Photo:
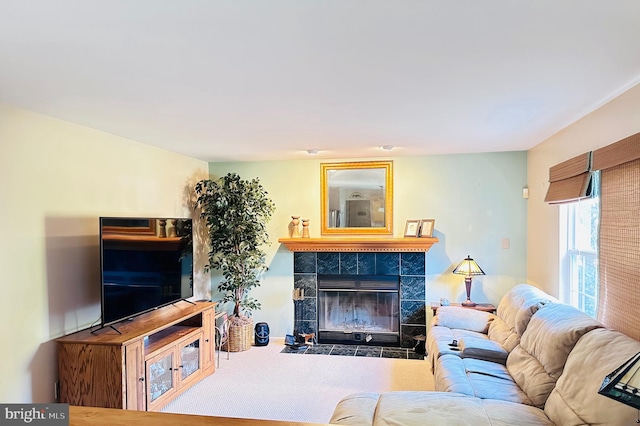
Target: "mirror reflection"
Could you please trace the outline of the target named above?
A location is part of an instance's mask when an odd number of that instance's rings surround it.
[[[392,161],[377,161],[375,162],[331,163],[321,164],[322,178],[322,234],[392,234]]]

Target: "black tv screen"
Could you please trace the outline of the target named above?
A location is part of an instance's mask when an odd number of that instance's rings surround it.
[[[144,218],[100,217],[101,279],[101,294],[102,326],[109,325],[174,302],[193,296],[193,265],[192,220],[187,218]]]

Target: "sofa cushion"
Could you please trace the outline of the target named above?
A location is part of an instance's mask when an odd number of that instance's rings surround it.
[[[463,358],[452,355],[442,355],[438,361],[438,367],[434,374],[435,389],[439,391],[454,392],[486,399],[495,399],[523,404],[533,405],[528,397],[511,378],[505,366],[497,363],[477,359]]]
[[[529,284],[519,284],[510,289],[503,297],[496,308],[496,314],[501,318],[520,335],[524,332],[531,317],[541,306],[549,302],[558,302],[556,299],[539,289]]]
[[[375,394],[358,394],[346,397],[338,405],[330,421],[331,424],[388,426],[389,425],[419,425],[429,426],[452,425],[494,426],[529,425],[552,425],[542,410],[529,406],[501,401],[485,400],[454,393],[432,392],[409,392],[399,391],[384,393],[378,396],[376,408],[371,408],[368,402],[373,400]],[[359,395],[363,395],[367,403],[359,407],[351,403],[360,399]],[[367,418],[373,418],[373,422],[367,422]]]
[[[640,351],[640,342],[616,331],[602,328],[591,331],[579,339],[567,359],[563,372],[550,395],[544,408],[545,413],[555,422],[564,426],[575,426],[587,424],[600,425],[634,425],[638,414],[637,410],[597,393],[605,377],[634,355]]]
[[[602,326],[598,321],[568,305],[557,303],[551,303],[538,310],[532,317],[520,340],[520,344],[509,354],[506,366],[509,373],[520,388],[524,391],[535,406],[543,407],[558,378],[562,373],[567,358],[577,341],[586,333]]]
[[[526,426],[541,425],[556,425],[545,415],[543,411],[537,408],[528,405],[524,405],[505,401],[485,399],[481,402],[491,422],[491,426],[505,426],[522,425]]]
[[[500,343],[509,353],[518,344],[519,336],[521,336],[526,329],[531,318],[536,311],[549,302],[558,302],[556,299],[539,289],[528,284],[519,284],[510,289],[502,298],[496,309],[496,315],[501,319],[503,323],[497,324],[492,323],[488,331],[489,338]]]
[[[487,335],[491,340],[499,343],[507,352],[511,352],[519,343],[520,337],[504,320],[497,316],[496,318],[490,325]]]
[[[490,323],[496,317],[493,314],[463,307],[455,306],[441,306],[438,310],[436,319],[433,324],[454,329],[462,329],[482,333],[487,333]]]
[[[436,391],[460,393],[471,396],[475,396],[474,389],[467,377],[463,359],[455,355],[443,354],[437,361],[438,366],[434,372],[434,382]]]

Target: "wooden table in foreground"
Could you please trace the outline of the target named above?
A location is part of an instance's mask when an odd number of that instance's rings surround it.
[[[476,306],[470,307],[464,307],[470,309],[492,313],[496,313],[496,308],[493,304],[487,303],[477,303]],[[439,302],[432,302],[430,304],[434,317],[437,313],[437,311],[441,306]],[[450,303],[449,307],[450,306],[454,306],[463,307],[460,303]]]
[[[236,418],[166,413],[162,412],[151,412],[93,407],[69,406],[70,416],[69,426],[128,426],[132,425],[139,426],[203,426],[218,425],[241,426],[250,426],[254,425],[261,426],[321,426],[318,424],[297,422]]]

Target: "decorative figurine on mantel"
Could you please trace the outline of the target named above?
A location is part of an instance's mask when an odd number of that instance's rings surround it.
[[[292,238],[300,238],[301,236],[299,228],[299,220],[300,216],[290,216],[292,217],[292,221],[291,221],[289,226],[290,236]]]
[[[177,219],[170,219],[169,221],[171,225],[171,227],[169,227],[167,232],[168,236],[168,237],[173,238],[177,237],[176,224],[177,226]]]
[[[308,238],[310,237],[309,232],[309,227],[308,229],[309,223],[309,219],[302,219],[303,230],[302,231],[302,238]]]
[[[158,234],[158,238],[165,238],[167,237],[166,230],[166,219],[159,219],[158,221],[159,227]]]

